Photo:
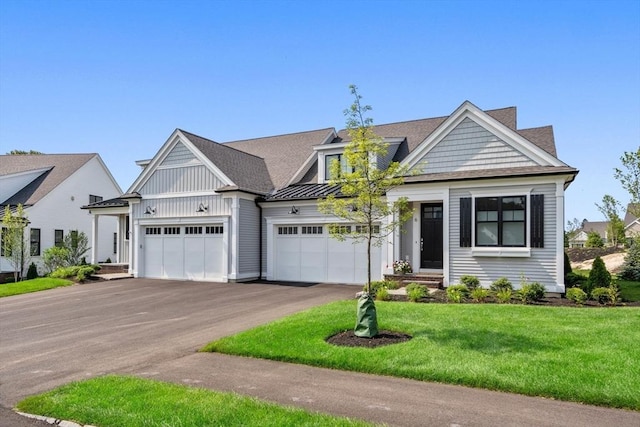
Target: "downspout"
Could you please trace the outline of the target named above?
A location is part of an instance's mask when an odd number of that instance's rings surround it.
[[[262,208],[259,204],[260,196],[253,200],[255,204],[258,209],[259,215],[259,271],[259,275],[258,280],[262,279],[262,275],[263,259],[262,255],[263,251],[262,232],[263,234],[262,212]]]

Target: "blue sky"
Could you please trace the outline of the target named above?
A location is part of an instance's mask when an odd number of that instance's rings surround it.
[[[553,125],[559,159],[581,171],[566,193],[566,218],[603,220],[595,205],[607,193],[626,203],[629,198],[612,175],[624,151],[635,151],[640,144],[640,1],[314,1],[25,1],[5,0],[0,3],[0,152],[35,149],[47,153],[98,152],[125,191],[140,173],[135,160],[151,158],[176,127],[220,142],[345,125],[342,111],[352,102],[347,85],[357,83],[365,103],[372,105],[374,124],[448,115],[467,99],[484,110],[517,105],[519,128]]]

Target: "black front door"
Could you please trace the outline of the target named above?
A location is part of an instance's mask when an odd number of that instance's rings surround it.
[[[443,265],[443,203],[425,203],[421,205],[421,239],[420,243],[421,251],[421,268],[430,269],[442,269]]]

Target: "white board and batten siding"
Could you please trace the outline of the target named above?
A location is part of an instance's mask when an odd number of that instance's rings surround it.
[[[555,290],[558,274],[556,262],[557,247],[556,238],[556,188],[555,184],[532,185],[531,194],[544,194],[544,248],[531,248],[529,257],[499,257],[473,256],[471,247],[460,247],[460,199],[464,197],[470,197],[472,189],[452,189],[450,195],[449,214],[451,218],[450,227],[450,270],[449,284],[457,284],[462,275],[472,275],[478,277],[483,287],[488,287],[494,281],[502,277],[506,277],[511,281],[515,288],[519,288],[523,276],[528,283],[537,282],[546,286],[551,290]],[[512,195],[520,195],[517,191],[509,193],[509,188],[505,187],[500,190],[505,196]]]
[[[293,205],[267,206],[262,209],[265,219],[265,232],[267,243],[267,278],[271,280],[357,284],[364,284],[367,279],[367,252],[365,243],[354,243],[348,240],[341,242],[329,236],[328,225],[336,219],[320,213],[314,205],[296,205],[298,214],[289,214]],[[371,263],[372,267],[372,280],[380,280],[382,275],[381,270],[381,248],[373,246]]]
[[[141,187],[138,192],[142,195],[142,201],[132,206],[133,214],[141,250],[138,271],[144,277],[183,280],[212,281],[225,281],[229,270],[229,246],[228,239],[232,200],[215,193],[215,189],[224,185],[221,179],[205,166],[182,144],[178,143]],[[206,211],[198,211],[201,206],[206,207]],[[145,213],[149,207],[154,213]]]

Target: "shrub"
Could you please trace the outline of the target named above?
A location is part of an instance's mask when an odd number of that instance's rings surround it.
[[[608,289],[609,289],[609,299],[610,305],[615,306],[620,300],[620,290],[616,282],[612,280],[612,282]]]
[[[398,282],[389,280],[382,280],[380,281],[372,281],[370,285],[371,289],[371,296],[375,298],[380,289],[398,289]],[[366,286],[365,284],[362,290],[366,292]]]
[[[480,283],[479,279],[475,276],[471,275],[464,275],[460,277],[460,283],[466,286],[469,290],[473,290],[479,287]]]
[[[577,287],[582,287],[587,278],[584,276],[580,274],[572,272],[569,272],[565,277],[565,286],[570,288]]]
[[[108,257],[105,261],[105,263],[112,263],[112,261],[110,257]]]
[[[419,299],[423,298],[428,295],[428,291],[426,286],[416,283],[411,283],[406,286],[406,290],[409,300],[416,303]]]
[[[568,274],[572,273],[572,269],[570,259],[567,253],[568,252],[564,252],[564,272],[565,278]]]
[[[566,297],[578,305],[582,305],[586,302],[587,298],[587,295],[582,289],[578,288],[571,288],[566,291]]]
[[[490,293],[491,292],[487,289],[480,287],[476,287],[475,289],[471,290],[470,295],[474,302],[482,303],[485,302],[488,297]]]
[[[457,284],[459,285],[454,285],[450,286],[446,289],[447,297],[450,302],[459,303],[463,301],[464,297],[468,295],[469,291],[466,285],[462,284]]]
[[[69,256],[67,248],[54,246],[43,251],[43,261],[46,273],[50,273],[62,267],[66,267],[68,265],[67,261]]]
[[[385,287],[380,287],[377,291],[375,296],[376,300],[382,301],[386,301],[390,300],[390,295],[388,289]]]
[[[33,262],[31,262],[28,269],[26,277],[27,280],[31,280],[36,278],[38,277],[38,273],[36,264]]]
[[[628,251],[624,259],[624,262],[618,275],[618,278],[625,280],[634,281],[640,281],[640,238],[634,238]]]
[[[84,265],[82,266],[77,266],[63,267],[59,268],[50,274],[50,277],[57,278],[69,279],[73,279],[79,282],[83,281],[101,268],[97,265]]]
[[[610,303],[610,297],[609,288],[607,287],[600,287],[593,289],[591,293],[591,298],[599,303],[603,305],[608,303],[609,301]]]
[[[513,291],[513,286],[511,282],[505,277],[501,277],[492,283],[490,287],[491,291],[497,292],[505,290]]]
[[[499,303],[509,303],[511,300],[513,290],[506,288],[496,291],[496,297]]]
[[[594,231],[590,231],[587,235],[587,239],[585,243],[585,247],[590,248],[600,248],[604,246],[604,243],[602,238],[598,233]]]
[[[544,286],[539,283],[535,282],[534,283],[526,284],[522,286],[520,290],[518,290],[517,294],[519,298],[523,303],[528,304],[539,301],[543,299],[545,294],[545,290]]]
[[[589,295],[593,289],[599,287],[608,287],[611,283],[611,275],[607,270],[605,265],[600,256],[597,256],[594,260],[593,265],[588,278],[586,282],[583,286],[583,290]]]

